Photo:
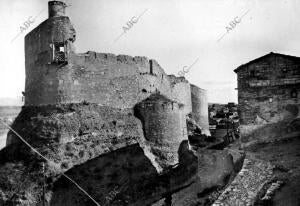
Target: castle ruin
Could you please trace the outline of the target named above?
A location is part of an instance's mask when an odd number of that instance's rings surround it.
[[[47,205],[55,206],[93,205],[73,183],[64,179],[60,174],[65,173],[72,177],[104,206],[108,200],[115,203],[110,205],[148,205],[165,198],[169,200],[171,196],[181,195],[178,191],[193,185],[193,196],[197,199],[197,194],[216,185],[222,185],[227,177],[233,173],[233,160],[230,153],[223,151],[192,151],[187,138],[192,130],[188,131],[187,122],[203,134],[198,138],[210,136],[208,124],[208,107],[206,91],[188,82],[185,78],[166,74],[157,61],[143,57],[91,52],[77,54],[74,45],[76,38],[76,32],[65,12],[65,3],[58,1],[48,1],[49,18],[25,36],[25,67],[26,71],[25,96],[25,104],[12,126],[29,144],[52,162],[42,160],[25,145],[14,132],[10,131],[7,136],[7,145],[0,153],[0,171],[7,171],[5,165],[15,161],[21,164],[23,176],[14,176],[13,178],[23,177],[22,181],[31,183],[21,185],[17,192],[24,191],[27,195],[21,205],[41,205],[42,193],[39,186],[43,183],[42,174],[46,177],[47,184],[46,192]],[[105,199],[116,187],[119,195],[113,200]],[[15,203],[10,198],[0,198],[9,203]],[[9,196],[13,197],[14,193],[3,190]],[[40,168],[45,162],[45,172]],[[208,172],[210,167],[214,167],[214,172]],[[219,166],[219,161],[225,163]],[[12,169],[11,175],[16,170]]]
[[[25,64],[26,74],[25,97],[25,106],[36,106],[64,104],[86,102],[123,109],[128,108],[133,108],[137,103],[141,102],[153,94],[159,94],[164,96],[172,101],[175,101],[183,105],[184,115],[179,116],[181,122],[185,122],[185,114],[194,113],[198,125],[203,128],[204,134],[209,135],[208,124],[208,109],[206,91],[192,85],[183,77],[177,77],[173,75],[167,75],[159,64],[155,60],[137,56],[133,57],[125,55],[117,55],[106,53],[98,53],[90,51],[86,53],[76,53],[74,45],[76,38],[76,32],[69,18],[65,14],[65,3],[58,1],[49,1],[49,18],[25,36]],[[187,139],[186,128],[184,123],[179,127],[173,127],[178,130],[178,134]],[[154,112],[150,108],[148,112]]]

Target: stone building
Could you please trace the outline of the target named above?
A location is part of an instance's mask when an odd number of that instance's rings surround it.
[[[238,94],[239,112],[241,123],[244,124],[253,123],[258,120],[271,121],[284,116],[280,115],[285,111],[292,107],[299,108],[300,102],[300,57],[290,56],[271,52],[268,54],[242,65],[234,70],[237,74],[238,78]]]
[[[286,120],[296,118],[299,116],[300,102],[300,57],[291,56],[272,52],[240,66],[234,70],[237,74],[238,84],[238,108],[241,125],[262,125],[276,123]],[[251,128],[248,132],[252,130]]]

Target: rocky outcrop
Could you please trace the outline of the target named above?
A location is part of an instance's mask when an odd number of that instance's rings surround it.
[[[92,204],[88,198],[69,181],[61,175],[63,171],[96,199],[100,204],[119,205],[144,205],[152,203],[164,197],[174,193],[198,181],[199,175],[204,177],[211,172],[205,172],[216,159],[211,158],[212,162],[206,163],[205,152],[200,156],[190,150],[187,140],[178,139],[177,150],[174,144],[172,148],[178,155],[177,164],[166,167],[162,162],[168,161],[168,157],[163,158],[154,152],[166,141],[168,142],[172,139],[159,138],[157,142],[149,137],[144,139],[144,133],[141,121],[135,117],[132,109],[116,109],[95,104],[82,103],[65,105],[30,107],[24,107],[12,126],[21,136],[51,162],[46,162],[26,145],[10,130],[8,137],[8,146],[0,151],[0,188],[1,200],[4,205],[37,205],[41,204],[44,175],[46,180],[46,193],[45,197],[48,205],[88,205]],[[45,163],[45,172],[42,172],[42,163]],[[230,156],[226,157],[229,162],[224,161],[230,165]],[[197,169],[200,163],[202,169]],[[220,164],[218,159],[215,163]],[[208,166],[202,168],[203,164]],[[203,188],[207,187],[203,183]]]
[[[226,151],[218,150],[201,150],[197,152],[198,156],[199,161],[200,160],[198,164],[198,170],[199,184],[200,192],[208,188],[219,187],[220,187],[225,184],[226,180],[228,181],[230,176],[232,173],[234,169],[233,161],[232,156],[227,153]]]
[[[135,118],[131,110],[123,110],[100,106],[96,104],[89,104],[84,103],[80,104],[74,104],[55,106],[31,107],[24,107],[12,126],[21,136],[47,158],[57,163],[62,170],[65,171],[75,165],[80,164],[101,154],[121,148],[133,144],[140,143],[141,147],[145,148],[147,154],[151,155],[147,150],[147,145],[143,137],[143,133],[140,121]],[[16,135],[10,131],[7,140],[8,145],[12,144],[16,147],[22,143]],[[11,156],[5,156],[10,160],[16,160],[18,154],[28,156],[27,151],[19,150],[17,154],[11,154]],[[153,162],[154,166],[157,163]],[[158,171],[161,168],[157,167]]]
[[[127,147],[131,145],[138,145],[143,154],[157,173],[161,172],[161,168],[157,163],[147,143],[144,138],[141,124],[139,120],[134,117],[132,111],[99,106],[95,104],[81,103],[83,104],[74,104],[54,106],[32,107],[24,107],[12,126],[21,136],[51,162],[45,162],[46,166],[45,174],[50,185],[55,182],[62,172],[69,170],[75,166],[83,164],[90,160],[119,149]],[[41,165],[44,160],[26,146],[13,132],[9,132],[8,139],[8,146],[0,151],[0,165],[1,185],[0,189],[5,196],[3,200],[11,201],[16,195],[20,195],[27,201],[29,201],[28,205],[32,205],[41,198],[41,184],[42,180]],[[22,179],[24,183],[29,182],[32,187],[28,185],[15,185]],[[28,200],[27,196],[32,198]],[[14,175],[17,171],[18,175]],[[12,175],[4,175],[7,173]]]
[[[76,104],[36,107],[24,107],[12,126],[18,133],[51,162],[46,162],[24,144],[10,131],[8,145],[0,153],[0,203],[4,205],[37,206],[42,204],[44,177],[45,179],[45,199],[48,206],[55,206],[62,205],[71,206],[93,205],[90,199],[86,196],[72,183],[62,175],[63,172],[75,181],[85,190],[101,205],[148,205],[164,198],[171,198],[174,204],[180,205],[180,191],[184,191],[188,188],[197,188],[194,193],[195,197],[209,187],[221,187],[233,171],[233,164],[231,155],[226,152],[218,151],[191,151],[187,140],[182,140],[178,147],[178,164],[162,168],[160,162],[164,161],[152,152],[155,142],[150,143],[144,138],[142,124],[134,115],[131,109],[124,110],[105,107],[94,104],[83,103]],[[42,171],[42,163],[45,163],[45,172]]]

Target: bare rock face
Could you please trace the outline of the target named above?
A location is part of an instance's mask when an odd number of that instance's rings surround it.
[[[12,126],[19,134],[42,154],[53,162],[57,163],[61,170],[64,171],[75,165],[82,163],[99,155],[125,146],[142,142],[142,132],[140,123],[129,110],[123,110],[106,107],[101,107],[94,104],[90,104],[83,105],[72,104],[70,105],[35,107],[24,107]],[[23,147],[18,145],[24,145],[16,135],[10,131],[8,135],[7,143],[13,147],[17,147],[21,148]],[[27,150],[20,149],[18,153],[7,158],[14,160],[17,159],[23,155],[28,156]]]
[[[137,143],[123,148],[100,156],[91,160],[90,160],[83,164],[72,168],[66,174],[71,177],[94,197],[100,205],[130,205],[137,201],[140,201],[143,197],[145,203],[147,199],[151,199],[152,194],[158,194],[164,192],[164,187],[162,183],[157,180],[158,174],[155,168],[144,154],[142,149]],[[51,197],[50,206],[59,206],[63,205],[68,206],[93,205],[93,202],[83,195],[81,191],[65,178],[63,176],[55,182],[53,189],[49,194]]]
[[[224,181],[228,180],[234,168],[232,156],[227,153],[226,151],[210,150],[201,150],[197,151],[199,161],[198,166],[199,187],[205,189],[205,188],[209,188],[221,186],[224,184]]]

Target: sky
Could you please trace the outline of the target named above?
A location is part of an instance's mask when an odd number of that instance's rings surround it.
[[[185,77],[192,83],[207,90],[209,102],[218,103],[237,102],[237,78],[233,70],[242,64],[271,52],[300,56],[300,0],[147,0],[64,0],[68,6],[66,12],[74,26],[77,33],[75,45],[78,53],[90,51],[119,54],[124,54],[132,56],[144,56],[158,61],[167,74],[177,74],[184,68],[191,67]],[[0,99],[4,97],[14,98],[20,96],[24,89],[25,79],[24,40],[25,35],[48,18],[47,5],[48,0],[0,0],[0,39],[1,43],[0,58]],[[129,20],[143,14],[133,26],[117,40]],[[26,28],[23,23],[29,20],[31,22]],[[236,24],[230,26],[230,22],[236,20]]]

